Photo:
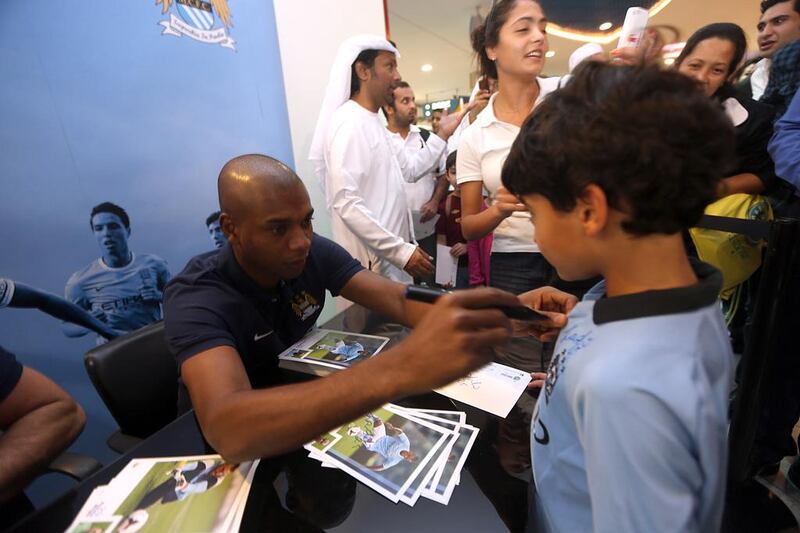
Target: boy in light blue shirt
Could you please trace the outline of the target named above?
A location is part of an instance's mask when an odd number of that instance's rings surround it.
[[[722,280],[716,269],[687,258],[681,233],[698,222],[731,158],[733,131],[721,110],[714,107],[696,86],[676,73],[646,68],[589,63],[580,67],[567,87],[549,96],[525,123],[503,168],[503,182],[531,213],[539,248],[563,280],[578,280],[600,275],[604,278],[569,314],[567,326],[560,332],[533,420],[531,434],[535,494],[530,521],[538,532],[712,532],[720,528],[725,493],[727,404],[732,364],[731,348],[717,299]]]

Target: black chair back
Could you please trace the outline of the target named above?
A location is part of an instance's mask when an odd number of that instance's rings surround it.
[[[162,320],[92,349],[85,355],[84,362],[91,381],[112,415],[120,427],[121,433],[138,438],[147,437],[177,418],[178,371],[177,364],[167,344],[164,332],[164,324]]]

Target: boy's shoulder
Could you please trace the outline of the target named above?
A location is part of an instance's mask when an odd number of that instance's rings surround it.
[[[725,371],[726,361],[732,358],[730,345],[717,297],[721,281],[720,273],[706,264],[695,262],[694,266],[699,282],[689,287],[652,291],[611,298],[602,297],[604,287],[602,283],[591,290],[570,316],[568,325],[559,338],[554,357],[564,357],[565,361],[584,353],[569,365],[575,366],[569,388],[591,390],[593,395],[612,396],[643,388],[667,389],[697,370],[698,365],[703,373],[714,374]]]
[[[652,289],[610,298],[598,298],[593,311],[593,321],[599,325],[623,321],[634,321],[645,318],[658,318],[695,312],[717,304],[719,293],[722,287],[722,274],[713,266],[691,258],[690,263],[698,282],[687,286],[665,289]],[[597,292],[593,290],[595,297]]]

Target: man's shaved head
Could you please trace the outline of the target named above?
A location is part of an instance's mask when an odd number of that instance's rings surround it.
[[[313,236],[313,210],[307,190],[298,176],[284,164],[273,158],[264,155],[252,154],[236,157],[224,165],[218,179],[218,189],[221,212],[220,225],[238,262],[249,276],[264,288],[272,288],[281,280],[295,279],[303,272]]]
[[[258,154],[249,154],[236,157],[225,164],[220,173],[218,180],[218,192],[221,211],[226,213],[235,218],[246,217],[255,209],[263,206],[265,198],[273,195],[276,189],[284,190],[292,187],[303,186],[302,180],[288,167],[283,163],[271,157]]]

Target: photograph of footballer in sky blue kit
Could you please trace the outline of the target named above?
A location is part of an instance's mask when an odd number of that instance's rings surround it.
[[[65,289],[65,297],[119,334],[130,332],[162,319],[161,305],[164,287],[171,277],[166,262],[153,254],[136,254],[130,250],[128,241],[131,234],[130,220],[125,210],[116,204],[105,202],[93,207],[90,216],[90,226],[99,245],[101,256],[73,274],[68,280]],[[62,327],[67,337],[78,337],[90,332],[87,328],[66,322]]]
[[[419,419],[412,419],[401,412],[392,410],[387,405],[364,416],[337,430],[341,438],[324,453],[339,467],[396,503],[413,483],[420,489],[422,478],[432,465],[431,461],[436,455],[447,438],[446,430]]]
[[[350,366],[376,355],[389,339],[382,337],[352,334],[346,334],[342,332],[329,332],[308,348],[308,353],[300,358],[307,359],[316,359],[339,366]]]
[[[150,467],[135,486],[118,487],[110,490],[128,492],[120,505],[113,511],[113,515],[124,517],[116,531],[139,531],[143,533],[169,531],[200,532],[228,531],[223,525],[229,523],[231,513],[235,512],[236,497],[255,465],[251,461],[240,465],[228,463],[221,459],[206,458],[194,460],[183,459],[179,460],[140,460]]]

